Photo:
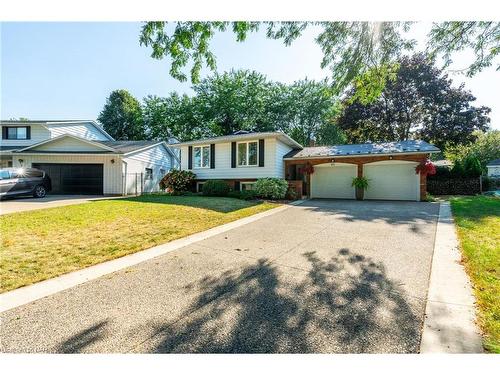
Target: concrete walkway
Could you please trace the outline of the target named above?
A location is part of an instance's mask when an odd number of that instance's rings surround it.
[[[84,352],[191,353],[200,352],[221,353],[417,353],[419,349],[439,205],[431,203],[314,200],[308,201],[130,267],[104,276],[1,313],[0,339],[2,352],[50,352],[67,353]]]
[[[22,197],[10,198],[0,201],[0,215],[48,208],[71,205],[91,202],[91,201],[107,199],[114,199],[125,198],[122,196],[113,196],[91,195],[47,195],[46,197],[42,198]]]
[[[439,221],[438,221],[427,305],[420,351],[424,353],[479,353],[483,352],[481,336],[475,323],[475,301],[469,279],[461,263],[461,256],[449,202],[442,202],[440,206]]]

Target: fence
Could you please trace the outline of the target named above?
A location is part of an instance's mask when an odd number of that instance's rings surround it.
[[[144,173],[124,173],[122,177],[123,177],[123,195],[142,195],[144,191]]]
[[[466,178],[462,177],[460,178],[432,177],[427,178],[427,190],[430,194],[435,195],[471,195],[480,194],[482,189],[481,179],[480,177],[470,178]]]

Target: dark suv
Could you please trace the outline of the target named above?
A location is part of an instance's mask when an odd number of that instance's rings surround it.
[[[0,169],[0,198],[21,195],[32,195],[36,198],[43,198],[51,189],[51,181],[44,171],[33,168],[6,168],[4,169]]]

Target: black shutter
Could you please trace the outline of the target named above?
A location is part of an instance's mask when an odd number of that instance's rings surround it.
[[[259,142],[259,151],[258,149],[259,155],[259,167],[264,167],[265,160],[264,159],[265,152],[264,147],[264,139],[260,139]]]
[[[215,168],[215,144],[210,144],[210,168],[213,169]]]
[[[231,168],[236,168],[236,142],[232,142],[231,145]]]
[[[2,139],[8,139],[7,132],[8,134],[8,128],[5,126],[3,126],[2,129]]]
[[[192,146],[188,146],[188,169],[192,169],[193,150],[193,148]]]
[[[240,181],[235,181],[234,184],[234,190],[236,191],[240,191]]]
[[[31,128],[32,127],[28,126],[26,128],[27,139],[31,139]]]

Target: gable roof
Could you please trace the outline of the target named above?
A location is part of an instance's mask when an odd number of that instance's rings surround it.
[[[45,127],[61,125],[69,126],[73,125],[90,124],[95,128],[109,140],[115,140],[112,136],[105,131],[99,123],[93,120],[24,120],[1,120],[0,122],[2,126],[3,125],[22,126],[23,124],[30,125],[34,124],[41,125]]]
[[[496,159],[491,161],[485,166],[489,167],[487,166],[500,166],[500,159]]]
[[[277,132],[239,132],[236,134],[214,137],[206,138],[190,141],[172,144],[169,146],[176,147],[213,143],[217,143],[239,141],[254,139],[265,138],[271,138],[275,137],[284,143],[295,149],[302,149],[301,145],[290,137],[284,133],[279,131]]]
[[[145,148],[151,146],[161,143],[161,141],[150,141],[144,140],[146,141],[94,141],[96,142],[113,149],[116,151],[123,153],[127,153],[137,151]]]
[[[372,143],[328,146],[306,147],[301,150],[294,150],[285,155],[283,159],[301,159],[325,157],[358,156],[363,156],[383,154],[410,153],[433,153],[441,151],[438,148],[424,141],[418,140],[408,140],[404,141],[396,142]]]
[[[52,138],[47,139],[42,141],[16,150],[16,152],[25,152],[30,150],[35,149],[40,146],[51,143],[56,142],[65,138],[71,138],[79,141],[102,149],[107,152],[115,152],[115,150],[108,146],[104,145],[99,142],[86,139],[70,134],[65,134]]]

